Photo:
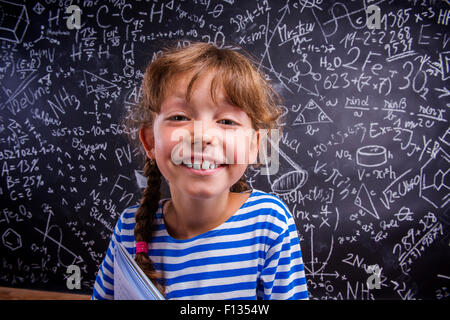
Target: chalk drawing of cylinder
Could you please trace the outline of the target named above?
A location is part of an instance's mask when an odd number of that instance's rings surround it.
[[[0,0],[0,39],[17,43],[21,42],[25,34],[29,24],[29,20],[25,5],[16,4],[6,1]]]
[[[278,178],[273,182],[272,187],[273,191],[280,194],[289,193],[303,186],[306,182],[308,178],[308,173],[304,170],[296,170],[287,173]]]
[[[376,167],[385,164],[387,161],[387,149],[382,146],[373,145],[369,145],[360,148],[357,150],[356,157],[357,164],[366,167]]]

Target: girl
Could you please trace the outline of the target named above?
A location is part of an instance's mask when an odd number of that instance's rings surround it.
[[[289,209],[278,197],[249,187],[245,180],[245,172],[249,164],[255,163],[261,141],[260,131],[277,129],[276,121],[281,113],[276,103],[278,97],[252,63],[242,55],[229,49],[220,49],[207,43],[192,43],[186,47],[167,49],[146,68],[142,86],[142,100],[130,117],[140,128],[139,137],[147,156],[144,167],[147,183],[140,205],[126,209],[118,220],[104,260],[99,269],[93,291],[92,299],[112,299],[114,295],[113,262],[115,243],[121,242],[152,281],[156,284],[167,299],[308,299],[304,268],[296,226]],[[168,181],[171,198],[160,199],[160,187],[162,176]],[[237,161],[239,155],[245,161]]]

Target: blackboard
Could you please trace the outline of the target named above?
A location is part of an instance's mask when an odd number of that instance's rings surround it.
[[[421,0],[399,1],[365,0],[343,1],[305,0],[273,1],[209,0],[187,1],[0,1],[0,285],[81,293],[91,293],[97,270],[105,254],[112,230],[122,209],[140,202],[142,159],[140,150],[132,145],[126,135],[137,138],[137,133],[122,126],[121,121],[129,106],[138,103],[143,70],[166,41],[207,41],[220,47],[243,48],[257,58],[258,68],[266,74],[283,98],[284,128],[279,144],[280,171],[272,176],[261,175],[260,169],[250,170],[247,180],[252,187],[276,194],[287,204],[294,216],[299,231],[310,295],[314,299],[448,299],[450,271],[449,207],[450,133],[449,121],[450,85],[450,7],[446,1]],[[81,271],[81,289],[68,290],[68,265],[78,265]],[[80,11],[65,11],[71,5],[77,5]],[[74,12],[80,13],[78,26]]]

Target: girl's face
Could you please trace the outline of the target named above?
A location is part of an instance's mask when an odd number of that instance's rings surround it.
[[[190,101],[186,101],[186,93],[191,74],[184,74],[172,80],[172,87],[166,95],[160,107],[160,113],[155,116],[152,128],[143,127],[140,132],[140,138],[149,156],[156,160],[158,167],[162,174],[168,181],[172,192],[179,192],[192,198],[210,198],[228,191],[231,186],[238,181],[245,171],[249,163],[255,163],[259,146],[259,136],[252,126],[252,121],[242,109],[227,103],[223,91],[219,88],[215,97],[216,103],[212,100],[210,87],[213,74],[209,73],[196,80],[192,89]]]

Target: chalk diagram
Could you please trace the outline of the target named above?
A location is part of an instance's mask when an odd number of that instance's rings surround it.
[[[17,43],[21,43],[28,28],[30,22],[29,21],[28,14],[25,5],[15,4],[11,2],[5,1],[0,1],[0,39]]]
[[[106,92],[107,90],[112,89],[117,90],[119,89],[116,84],[113,83],[107,80],[88,71],[84,70],[83,69],[84,85],[84,86],[86,90],[86,94],[89,95],[93,93],[97,94]]]
[[[369,145],[358,148],[356,152],[356,162],[359,166],[371,168],[381,166],[387,163],[387,150],[385,147],[377,145]],[[381,219],[380,218],[372,199],[371,194],[364,183],[362,183],[355,197],[354,204],[362,210],[377,219]]]
[[[45,7],[39,2],[38,1],[34,7],[33,6],[33,11],[37,13],[39,15],[40,15],[45,11]]]
[[[43,207],[44,208],[43,212],[48,214],[47,222],[45,232],[35,227],[34,228],[36,231],[43,235],[42,243],[44,243],[48,240],[57,246],[57,256],[59,265],[66,267],[73,264],[79,264],[85,261],[81,257],[75,253],[62,244],[63,235],[62,230],[59,226],[54,224],[50,225],[51,218],[54,214],[52,209],[48,205],[44,204]],[[62,256],[64,253],[64,259]],[[51,232],[54,236],[50,234]]]
[[[362,183],[358,191],[354,201],[354,204],[364,211],[372,216],[377,219],[380,219],[371,197],[370,193],[364,183]]]
[[[336,271],[332,273],[326,272],[325,269],[332,255],[334,247],[334,233],[337,229],[339,222],[339,211],[337,207],[335,207],[336,221],[334,227],[329,234],[329,238],[326,239],[319,242],[314,237],[314,231],[316,227],[314,224],[309,224],[304,233],[310,232],[310,238],[309,242],[310,248],[307,249],[302,247],[304,267],[307,272],[307,276],[312,278],[319,277],[322,282],[325,277],[332,277],[339,278],[340,274]],[[327,237],[327,233],[319,232],[319,235]],[[319,248],[315,248],[315,244],[322,243],[322,244]],[[333,212],[327,210],[328,215]],[[308,253],[310,253],[310,258],[306,257]],[[333,227],[327,224],[330,229]],[[325,249],[324,253],[318,254],[324,250]],[[319,284],[321,287],[323,284]]]
[[[84,80],[81,85],[86,91],[86,95],[94,94],[96,98],[93,103],[95,111],[84,111],[84,114],[88,115],[92,115],[96,117],[97,124],[101,124],[100,117],[102,116],[110,119],[112,114],[105,112],[99,112],[99,100],[102,98],[117,98],[120,94],[121,89],[115,84],[107,80],[88,71],[83,70],[83,78]],[[108,100],[108,102],[104,102],[104,110],[109,109],[114,100]]]
[[[317,103],[312,99],[310,99],[307,104],[303,107],[294,121],[292,125],[308,124],[329,123],[333,122]]]
[[[322,77],[320,73],[313,72],[312,70],[312,66],[310,62],[306,60],[306,55],[304,55],[303,59],[299,60],[294,63],[291,62],[287,64],[288,68],[292,68],[295,74],[291,79],[292,81],[296,82],[299,80],[299,76],[306,76],[311,75],[312,79],[316,81],[320,81]]]
[[[356,155],[356,161],[358,165],[365,167],[375,167],[383,165],[387,162],[387,150],[385,147],[377,145],[370,145],[358,148]]]
[[[308,175],[307,171],[303,169],[285,153],[281,149],[278,145],[276,145],[268,136],[267,140],[271,144],[272,152],[278,153],[293,169],[289,168],[287,172],[283,173],[272,181],[270,173],[266,175],[268,183],[273,191],[278,194],[284,194],[294,192],[301,187],[306,183],[308,179]],[[269,166],[269,160],[267,157],[267,153],[263,151],[264,163]],[[281,166],[281,162],[279,160],[278,168],[286,171],[285,167]]]
[[[310,250],[304,249],[302,246],[302,249],[304,260],[303,259],[305,271],[307,271],[307,276],[312,278],[319,277],[323,282],[324,277],[333,277],[338,278],[340,274],[336,271],[333,273],[326,272],[325,269],[332,255],[334,246],[334,237],[335,236],[331,235],[330,242],[327,246],[329,249],[324,260],[319,262],[319,258],[315,255],[314,243],[318,242],[312,238],[314,238],[314,232],[312,228],[310,234],[311,239],[310,240]],[[304,254],[310,251],[310,257],[309,262]]]
[[[420,168],[421,180],[419,194],[418,195],[436,208],[443,208],[450,202],[450,174],[448,174],[450,170],[450,157],[440,146],[437,151],[433,151],[426,163]]]
[[[22,247],[22,243],[21,236],[17,232],[10,228],[9,228],[3,233],[2,238],[2,242],[4,246],[8,248],[12,251],[14,251]]]

